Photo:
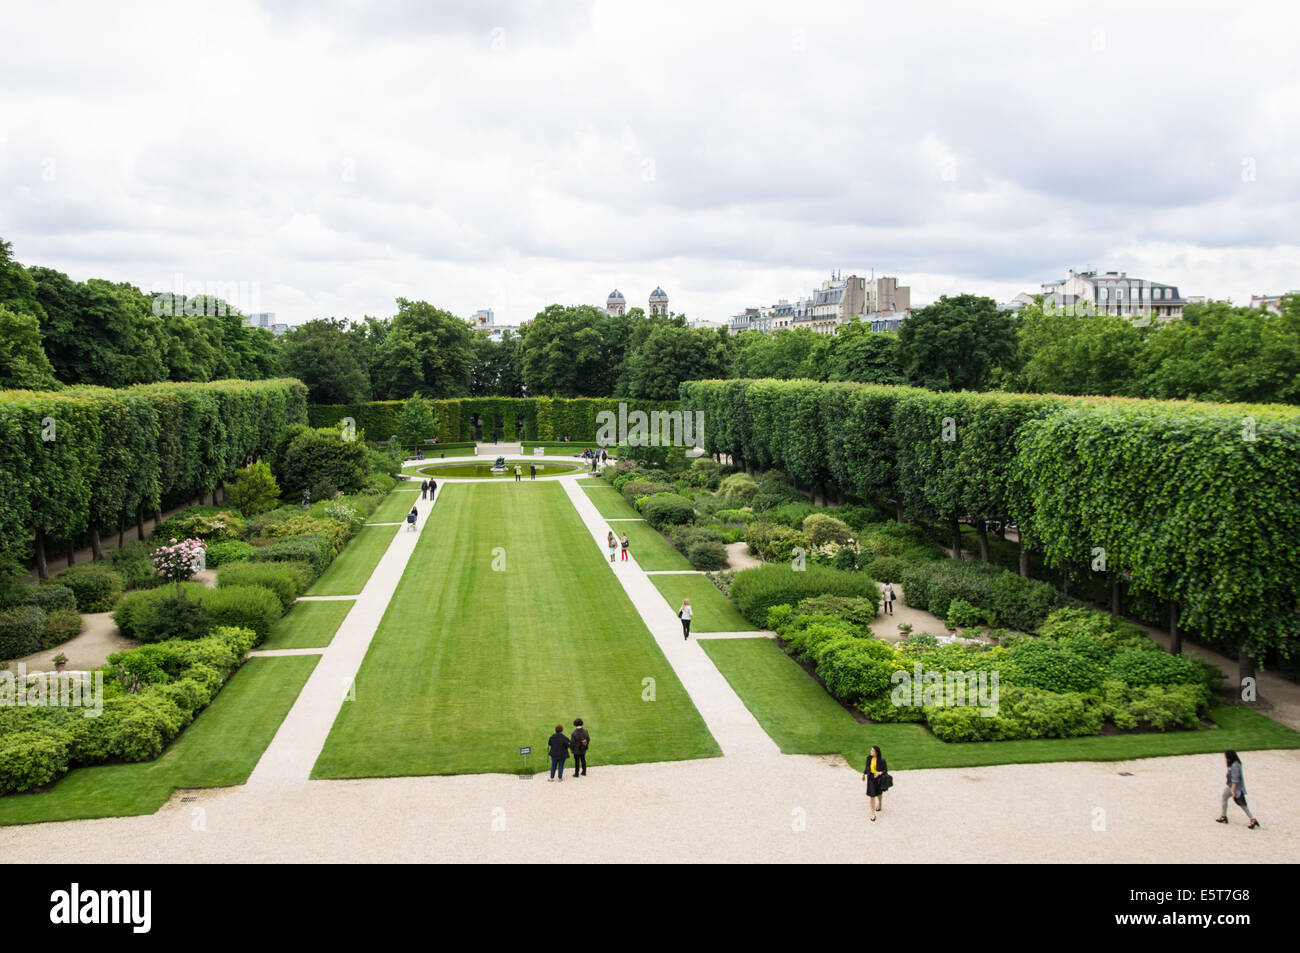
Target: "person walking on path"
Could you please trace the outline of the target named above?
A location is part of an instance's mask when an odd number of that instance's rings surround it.
[[[883,788],[881,784],[881,779],[887,772],[886,762],[878,746],[872,746],[864,768],[863,778],[866,782],[866,792],[871,809],[871,821],[876,821],[876,812],[883,809]]]
[[[678,614],[683,626],[684,640],[689,638],[691,622],[693,612],[689,598],[683,600],[683,602]]]
[[[530,464],[530,479],[535,480],[536,478],[536,464]]]
[[[516,464],[514,468],[515,482],[520,482],[522,478],[522,469],[520,465]]]
[[[436,481],[430,478],[429,482],[428,493],[428,497],[431,501],[434,499],[437,487]]]
[[[882,596],[882,603],[886,614],[892,615],[893,611],[892,607],[896,596],[895,592],[890,581],[885,579]]]
[[[628,552],[630,544],[629,540],[625,531],[621,534],[621,561],[628,561]]]
[[[608,460],[608,455],[606,450],[602,449],[601,452],[601,460],[602,466],[606,465]]]
[[[421,499],[425,499],[427,497],[428,487],[428,480],[423,480],[421,484]]]
[[[548,743],[550,762],[550,776],[547,781],[556,781],[558,771],[558,780],[562,782],[564,769],[570,747],[570,739],[563,734],[563,725],[557,724],[553,735],[549,738]]]
[[[570,745],[574,758],[575,763],[573,771],[575,777],[585,776],[587,772],[586,754],[590,743],[590,734],[584,726],[583,719],[579,717],[573,721],[574,728],[570,737]]]
[[[408,531],[415,531],[418,517],[418,510],[416,506],[413,506],[411,510],[406,516],[406,520]]]
[[[1241,761],[1234,750],[1224,751],[1227,766],[1226,781],[1221,798],[1221,815],[1216,819],[1217,823],[1228,824],[1226,813],[1228,801],[1230,797],[1250,819],[1249,829],[1256,829],[1261,825],[1251,812],[1247,804]]]
[[[614,533],[610,531],[607,536],[607,543],[609,551],[611,565],[616,561],[616,554],[619,544],[618,540]]]

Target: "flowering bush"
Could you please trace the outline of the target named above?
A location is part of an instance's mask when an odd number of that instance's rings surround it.
[[[205,552],[205,544],[202,540],[195,538],[178,541],[172,538],[169,545],[157,547],[151,557],[154,565],[160,575],[172,582],[186,581],[204,566]]]
[[[366,517],[352,506],[341,500],[329,502],[324,508],[325,514],[330,518],[347,525],[353,533],[364,524]]]

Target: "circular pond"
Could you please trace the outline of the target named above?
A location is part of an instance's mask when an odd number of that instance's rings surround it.
[[[514,479],[513,469],[516,464],[521,467],[524,479],[530,479],[529,467],[535,464],[538,476],[553,476],[563,474],[581,472],[590,468],[579,463],[558,462],[551,458],[519,459],[508,460],[506,470],[493,472],[492,463],[454,463],[425,465],[413,468],[416,473],[423,476],[438,478],[473,479]]]

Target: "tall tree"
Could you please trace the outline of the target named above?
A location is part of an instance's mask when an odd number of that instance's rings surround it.
[[[622,348],[616,353],[611,349],[618,343],[610,340],[607,315],[600,309],[587,305],[569,307],[553,304],[538,313],[522,338],[523,374],[528,395],[565,397],[588,396],[609,396],[612,373],[616,374],[622,358]]]
[[[400,399],[417,394],[434,398],[462,396],[468,392],[473,357],[470,326],[462,319],[425,302],[398,298],[398,310],[382,342],[377,348],[375,374],[372,384],[376,397],[383,399]]]
[[[725,375],[728,357],[726,344],[716,333],[703,329],[692,329],[682,326],[662,325],[653,329],[643,343],[630,353],[627,360],[627,395],[634,398],[656,400],[672,400],[677,398],[680,383],[686,380],[713,379]]]
[[[898,339],[895,334],[872,331],[868,322],[854,321],[842,327],[831,340],[819,377],[831,381],[851,381],[884,384],[902,384],[906,381],[899,367]]]
[[[16,312],[0,304],[0,389],[12,389],[16,388],[38,390],[54,389],[57,385],[52,368],[43,350],[39,322],[35,316]]]
[[[943,296],[935,303],[914,311],[901,325],[898,337],[900,363],[909,383],[934,390],[981,390],[986,388],[997,370],[1013,370],[1018,364],[1019,349],[1013,315],[999,310],[993,299],[969,294],[953,297]]]
[[[320,404],[346,404],[369,400],[369,381],[347,334],[347,320],[316,319],[292,328],[278,339],[281,366],[285,374],[303,381],[308,386],[310,402]]]

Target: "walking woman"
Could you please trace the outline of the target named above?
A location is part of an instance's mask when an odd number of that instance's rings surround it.
[[[558,770],[558,780],[562,782],[565,763],[569,754],[570,740],[563,733],[563,725],[556,724],[554,734],[548,739],[548,744],[550,759],[550,776],[547,781],[556,781]]]
[[[871,821],[876,821],[876,812],[883,809],[883,789],[881,785],[881,778],[887,773],[887,765],[880,748],[876,746],[872,746],[864,769],[863,778],[866,782],[866,792],[871,809]]]
[[[421,484],[421,499],[425,499],[427,497],[428,487],[428,481],[424,480]]]
[[[689,598],[683,600],[683,602],[678,614],[683,626],[684,639],[689,639],[690,629],[693,612]]]
[[[1221,815],[1216,819],[1217,823],[1228,824],[1226,813],[1228,800],[1232,799],[1250,819],[1249,829],[1259,828],[1260,823],[1252,814],[1247,804],[1241,761],[1234,750],[1224,751],[1227,766],[1226,781],[1221,798]]]
[[[418,509],[414,505],[406,517],[406,522],[408,527],[408,531],[415,531],[418,517]]]
[[[625,530],[621,536],[621,561],[627,561],[628,557],[628,552],[630,543]]]
[[[612,530],[607,534],[607,544],[609,552],[609,556],[611,564],[615,563],[619,542]]]
[[[889,580],[885,580],[882,596],[883,606],[886,614],[893,615],[893,604],[896,598],[894,590]]]

